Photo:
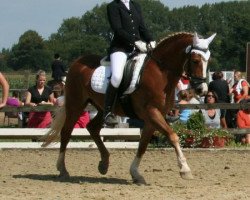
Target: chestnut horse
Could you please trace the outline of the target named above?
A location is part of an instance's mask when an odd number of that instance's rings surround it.
[[[207,91],[206,78],[206,70],[208,61],[210,54],[208,47],[216,34],[213,35],[207,39],[200,39],[197,34],[185,33],[175,33],[160,41],[154,50],[148,53],[137,89],[130,95],[133,109],[138,118],[144,121],[144,126],[139,143],[139,146],[135,157],[130,167],[130,173],[134,182],[138,184],[146,184],[144,177],[139,172],[139,166],[153,133],[157,130],[166,135],[173,146],[175,150],[181,177],[185,179],[192,179],[193,177],[184,155],[181,149],[178,136],[171,128],[164,118],[165,114],[173,107],[175,87],[184,70],[191,79],[191,85],[203,92]],[[66,88],[65,104],[55,117],[51,129],[43,138],[44,142],[42,146],[44,147],[60,139],[60,151],[57,163],[57,168],[60,173],[60,177],[68,177],[69,175],[65,165],[65,154],[67,145],[70,139],[73,128],[75,123],[89,102],[96,107],[98,112],[94,119],[87,125],[87,129],[97,146],[100,152],[101,161],[99,162],[98,169],[101,174],[106,174],[109,166],[109,159],[110,155],[99,134],[103,124],[104,95],[93,91],[91,87],[91,78],[94,71],[100,64],[100,56],[90,55],[88,56],[83,56],[76,60],[71,66],[67,75]],[[119,101],[117,101],[114,109],[114,113],[121,116],[126,116]]]

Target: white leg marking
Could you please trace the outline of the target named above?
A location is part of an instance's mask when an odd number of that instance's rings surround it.
[[[180,145],[177,145],[176,148],[177,157],[178,165],[180,168],[180,173],[187,173],[191,172],[191,170],[188,165],[185,157],[180,147]]]
[[[138,168],[141,161],[141,158],[138,158],[136,155],[130,167],[130,173],[133,178],[136,179],[140,178],[140,175],[138,171]]]

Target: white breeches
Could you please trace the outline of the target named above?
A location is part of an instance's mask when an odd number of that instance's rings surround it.
[[[115,52],[110,55],[111,63],[111,70],[112,74],[111,79],[111,84],[114,86],[112,87],[118,88],[122,80],[124,69],[127,59],[127,54],[123,52]]]

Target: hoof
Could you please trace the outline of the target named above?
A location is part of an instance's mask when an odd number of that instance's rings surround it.
[[[191,171],[187,172],[180,172],[181,178],[182,178],[186,180],[190,180],[194,179],[193,175],[192,175]]]
[[[67,172],[63,172],[65,173],[60,173],[58,177],[60,179],[58,180],[64,181],[68,180],[70,177],[69,173]]]
[[[109,163],[105,163],[102,161],[100,161],[98,167],[98,171],[99,169],[100,174],[105,175],[108,171]]]
[[[137,178],[133,178],[132,176],[133,182],[134,184],[139,185],[148,185],[145,180],[144,177],[141,176]]]

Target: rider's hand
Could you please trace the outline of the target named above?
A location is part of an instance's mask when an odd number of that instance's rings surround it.
[[[154,49],[156,46],[156,41],[150,41],[148,44],[148,48],[150,49]]]
[[[146,43],[140,40],[138,41],[136,41],[135,44],[136,48],[140,50],[140,52],[145,53],[147,52],[147,47]]]

